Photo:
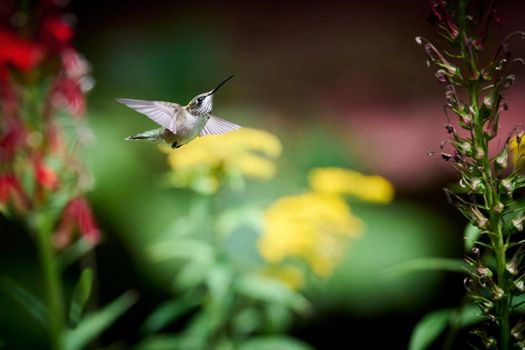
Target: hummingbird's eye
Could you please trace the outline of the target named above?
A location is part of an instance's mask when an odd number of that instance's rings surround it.
[[[202,96],[200,97],[199,98],[198,96],[197,101],[199,104],[202,103],[203,99],[204,101],[204,97]]]

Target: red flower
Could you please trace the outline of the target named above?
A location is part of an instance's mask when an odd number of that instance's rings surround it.
[[[81,197],[76,197],[69,201],[64,208],[61,219],[54,238],[55,245],[59,248],[66,247],[70,242],[72,238],[74,230],[78,228],[83,238],[95,245],[100,239],[100,231],[95,221],[90,207],[85,198]]]
[[[450,36],[454,39],[458,36],[459,32],[457,25],[453,21],[452,17],[446,8],[446,3],[442,0],[431,0],[430,2],[433,15],[439,24],[443,25],[448,32]]]
[[[49,190],[53,190],[57,188],[59,179],[55,171],[46,165],[40,157],[36,156],[33,160],[33,165],[35,177],[38,184],[44,188]]]
[[[56,124],[52,123],[47,126],[46,133],[49,144],[49,145],[51,152],[56,153],[54,154],[63,152],[64,148],[64,143],[63,136],[61,132],[60,128],[58,128]]]
[[[73,35],[73,30],[69,24],[62,19],[58,17],[53,17],[45,20],[42,26],[42,31],[43,29],[44,35],[51,37],[55,41],[61,44],[68,43],[71,39]]]
[[[62,77],[56,80],[53,88],[52,97],[52,102],[55,107],[67,107],[69,111],[73,116],[77,117],[81,117],[85,112],[85,99],[79,84],[76,79]]]
[[[0,134],[0,162],[6,162],[12,160],[17,151],[21,145],[25,142],[27,133],[23,124],[21,121],[16,119],[7,118],[3,126],[4,132]]]
[[[16,177],[12,174],[0,174],[0,207],[7,205],[11,201],[15,207],[16,207],[20,210],[25,210],[28,206],[28,201],[20,183]]]
[[[45,50],[43,46],[39,43],[23,39],[8,31],[0,29],[0,65],[12,65],[19,70],[26,71],[31,69],[40,63],[44,59]]]
[[[85,76],[89,73],[89,66],[87,62],[83,56],[79,54],[73,49],[65,49],[61,56],[62,62],[66,76],[70,78],[74,78],[79,79]]]

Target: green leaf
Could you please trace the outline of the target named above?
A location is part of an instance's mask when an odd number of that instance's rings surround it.
[[[243,275],[237,282],[236,289],[240,294],[253,299],[268,303],[276,303],[285,305],[298,312],[306,313],[310,308],[310,304],[303,296],[277,280],[257,275]]]
[[[2,276],[0,283],[1,287],[17,302],[39,323],[45,328],[47,328],[49,324],[49,314],[47,309],[41,301],[35,296],[26,289],[20,285],[12,279],[6,276]]]
[[[69,317],[70,322],[73,327],[77,326],[80,320],[82,313],[91,293],[93,277],[93,272],[89,267],[83,270],[79,280],[73,292],[72,296],[72,300],[70,308]]]
[[[413,272],[429,270],[434,270],[454,272],[465,273],[468,266],[462,259],[442,258],[419,258],[400,263],[384,271],[384,274],[391,278],[398,277]]]
[[[174,350],[203,349],[207,349],[206,344],[204,339],[200,339],[193,337],[189,336],[169,335],[156,335],[145,339],[141,342],[133,349],[138,350]]]
[[[142,326],[142,331],[147,334],[151,334],[160,330],[179,317],[185,314],[196,306],[200,304],[200,300],[192,295],[188,298],[185,298],[173,300],[163,303],[152,312],[146,319]]]
[[[285,331],[289,329],[292,323],[293,319],[292,313],[289,308],[286,308],[285,306],[273,303],[275,304],[267,304],[263,311],[264,311],[265,321],[265,330],[269,332],[273,332],[277,333]]]
[[[185,331],[188,337],[198,339],[202,341],[206,341],[213,330],[214,324],[216,320],[209,317],[208,313],[205,311],[200,311],[193,316],[186,327]]]
[[[314,348],[307,344],[296,339],[290,337],[279,335],[272,336],[266,336],[254,337],[242,343],[238,348],[238,350],[313,350]]]
[[[460,310],[455,314],[451,321],[455,327],[459,329],[474,325],[481,322],[484,318],[478,306],[476,305],[466,305]]]
[[[183,289],[187,289],[195,287],[203,283],[208,275],[210,270],[213,265],[213,261],[189,261],[178,271],[174,281],[174,285],[178,288]]]
[[[81,350],[105,330],[109,327],[126,311],[137,301],[137,297],[136,292],[128,291],[102,309],[87,315],[83,319],[80,323],[77,328],[67,331],[64,335],[64,350]]]
[[[245,307],[236,314],[232,320],[232,326],[235,333],[241,335],[246,335],[258,330],[262,322],[262,313],[260,309],[253,307]]]
[[[423,350],[432,344],[447,327],[452,314],[455,310],[451,309],[441,309],[428,314],[419,321],[412,333],[409,345],[409,350]]]
[[[521,294],[512,298],[512,307],[514,312],[520,313],[524,313],[525,311],[525,294]]]
[[[84,239],[79,239],[70,246],[68,247],[59,255],[60,263],[60,267],[64,268],[68,266],[86,254],[94,248],[94,245]]]
[[[464,234],[464,244],[465,250],[466,252],[470,252],[474,246],[474,243],[477,241],[481,234],[481,230],[477,227],[469,223],[466,227]]]
[[[172,239],[165,239],[149,247],[149,255],[157,262],[173,259],[184,259],[200,261],[208,261],[212,260],[215,254],[214,248],[209,244],[203,241],[196,239],[176,237]]]
[[[483,316],[480,312],[479,308],[475,305],[467,305],[459,309],[454,309],[448,308],[435,311],[423,317],[415,327],[411,336],[409,347],[409,350],[423,350],[429,347],[450,324],[452,334],[458,330],[478,323],[483,320]]]
[[[242,206],[223,211],[219,216],[217,222],[217,229],[221,237],[226,237],[234,231],[234,229],[242,225],[252,228],[257,231],[259,231],[263,224],[262,220],[263,214],[260,208],[248,206]]]
[[[229,290],[230,290],[233,279],[233,272],[231,271],[230,267],[225,264],[217,264],[211,268],[208,274],[206,282],[209,289],[210,297],[216,302],[220,303],[224,301]]]

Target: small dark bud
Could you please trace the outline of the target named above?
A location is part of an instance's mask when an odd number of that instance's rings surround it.
[[[467,291],[471,291],[472,289],[472,282],[473,282],[471,278],[469,277],[465,277],[463,281],[464,286]]]
[[[440,69],[436,71],[435,75],[439,82],[443,84],[448,82],[448,79],[447,74],[444,69]]]
[[[449,134],[453,134],[455,131],[455,130],[451,124],[446,124],[445,129],[446,127],[446,129]]]
[[[449,161],[454,157],[450,154],[442,152],[441,155],[442,159],[446,161]]]

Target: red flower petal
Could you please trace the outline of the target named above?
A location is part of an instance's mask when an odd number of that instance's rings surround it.
[[[17,207],[20,211],[28,207],[28,200],[24,192],[20,183],[16,177],[12,174],[6,173],[8,174],[0,174],[0,205],[4,205],[9,203],[11,201],[15,207]]]
[[[57,247],[62,248],[68,245],[72,238],[75,227],[78,227],[79,230],[84,239],[95,245],[100,239],[100,232],[88,203],[83,197],[76,197],[69,201],[63,211],[62,217],[58,226],[54,240]]]
[[[77,80],[69,78],[60,78],[55,83],[52,99],[53,99],[53,104],[58,107],[63,106],[67,107],[70,113],[74,116],[78,117],[82,116],[85,112],[85,99]]]
[[[23,39],[10,32],[4,30],[0,30],[0,63],[12,64],[16,68],[25,71],[30,70],[41,62],[44,57],[45,51],[42,45],[38,43]]]
[[[35,157],[33,162],[35,177],[39,185],[46,189],[51,190],[56,189],[58,185],[59,179],[57,175],[54,170],[49,167],[44,163],[40,157]]]
[[[55,18],[50,18],[44,21],[42,28],[44,32],[50,36],[55,40],[60,43],[64,44],[70,41],[73,35],[73,30],[70,25],[60,18],[54,17]]]
[[[3,134],[0,134],[0,162],[6,162],[12,159],[19,148],[25,141],[26,137],[26,132],[25,128],[23,124],[20,120],[16,119],[7,119],[4,125],[4,130]]]

